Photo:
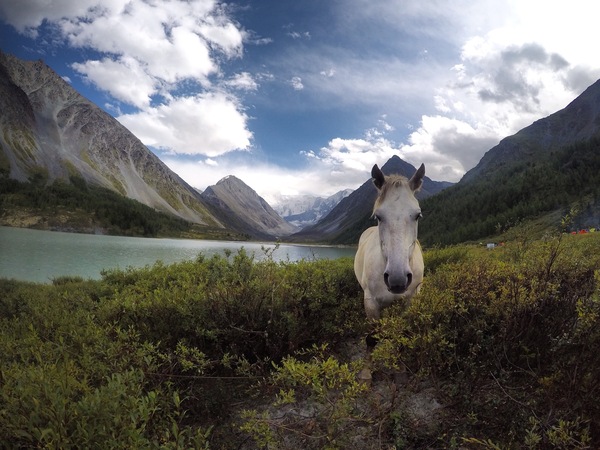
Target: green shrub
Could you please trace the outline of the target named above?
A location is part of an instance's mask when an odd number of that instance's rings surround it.
[[[503,447],[525,442],[527,436],[538,436],[541,444],[554,446],[559,434],[567,428],[575,443],[579,437],[581,445],[556,448],[586,448],[590,435],[600,439],[600,409],[596,400],[600,382],[599,324],[600,308],[597,268],[600,261],[596,242],[554,237],[533,243],[516,258],[512,248],[496,249],[483,257],[458,261],[430,274],[420,296],[404,314],[392,314],[381,322],[380,343],[373,356],[381,364],[392,367],[408,367],[410,372],[434,379],[446,400],[457,405],[456,434],[474,439],[493,438]],[[530,418],[536,419],[536,427],[527,427]]]
[[[362,309],[362,293],[354,277],[351,259],[290,262],[258,261],[244,251],[166,266],[159,264],[142,269],[106,272],[100,282],[62,276],[49,285],[0,280],[0,448],[207,448],[235,448],[253,444],[294,448],[404,447],[409,448],[594,448],[600,441],[600,408],[597,401],[600,383],[600,234],[584,236],[549,236],[541,240],[513,241],[491,251],[475,246],[430,250],[424,255],[428,267],[422,291],[408,308],[392,307],[378,326],[379,342],[373,354],[374,379],[370,391],[355,379],[360,365],[335,352],[340,344],[359,341],[369,328]],[[424,385],[443,406],[443,420],[431,426],[410,415],[401,403]],[[409,387],[396,386],[394,371],[407,370]]]
[[[242,414],[244,422],[240,429],[250,434],[260,447],[291,448],[354,448],[353,439],[357,436],[353,432],[358,426],[372,422],[372,418],[366,417],[361,409],[359,400],[364,400],[368,387],[357,379],[357,375],[362,366],[362,362],[343,363],[331,355],[327,355],[326,346],[320,346],[303,353],[301,357],[311,356],[307,362],[295,357],[287,357],[277,366],[271,380],[272,386],[279,389],[274,405],[276,409],[272,411],[245,410]]]
[[[244,401],[256,378],[264,376],[290,353],[316,343],[339,342],[346,337],[360,332],[362,313],[359,307],[361,291],[352,273],[352,260],[304,261],[296,263],[276,263],[269,259],[259,262],[242,250],[234,255],[198,259],[169,266],[158,264],[144,269],[106,272],[101,281],[85,281],[79,278],[61,277],[48,286],[0,279],[0,447],[89,448],[205,448],[213,438],[227,446],[231,443],[233,424],[214,428],[232,415],[229,408],[233,401]]]
[[[456,246],[452,247],[447,247],[443,248],[435,247],[424,252],[424,259],[426,274],[432,273],[447,264],[454,264],[466,260],[470,255],[469,248],[462,246]]]
[[[167,446],[174,442],[185,444],[199,443],[206,429],[193,429],[179,423],[185,413],[173,400],[175,393],[169,384],[157,384],[150,374],[158,372],[162,360],[154,345],[142,342],[133,329],[123,329],[114,323],[103,323],[97,319],[98,299],[105,292],[102,283],[64,280],[54,285],[39,285],[0,281],[0,305],[4,313],[0,325],[0,447],[7,448],[42,447],[47,448],[147,448]]]
[[[304,261],[293,263],[276,263],[271,260],[257,262],[243,250],[231,257],[214,256],[208,259],[200,257],[195,261],[176,264],[168,267],[159,264],[142,272],[137,271],[106,273],[104,279],[114,290],[114,299],[105,309],[106,321],[117,321],[123,325],[135,327],[144,339],[172,348],[182,341],[201,350],[212,361],[219,361],[228,353],[255,364],[267,360],[279,360],[290,353],[318,342],[338,342],[362,324],[362,316],[359,308],[361,292],[353,273],[351,259]]]

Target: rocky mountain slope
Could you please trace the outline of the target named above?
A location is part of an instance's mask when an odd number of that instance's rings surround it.
[[[27,181],[33,177],[44,177],[49,184],[58,179],[67,181],[74,176],[82,178],[89,184],[105,187],[161,211],[167,212],[196,223],[220,227],[225,226],[207,209],[198,193],[173,172],[118,121],[82,96],[42,61],[24,61],[0,51],[0,172],[16,180]]]
[[[356,244],[362,231],[375,223],[371,218],[373,205],[377,195],[377,191],[370,178],[362,186],[342,200],[329,214],[316,224],[305,228],[292,236],[292,239],[300,241],[324,241],[339,244]],[[417,169],[397,156],[394,156],[383,165],[382,170],[385,174],[400,174],[410,179]],[[435,194],[452,185],[452,183],[434,181],[426,176],[421,191],[416,195],[420,200]]]
[[[289,235],[298,229],[287,222],[279,216],[267,202],[241,180],[234,176],[229,176],[222,179],[215,185],[208,187],[201,195],[205,202],[212,206],[211,211],[224,223],[234,230],[247,234],[254,238],[270,239]]]
[[[600,132],[600,79],[590,86],[579,96],[563,109],[545,118],[538,120],[515,134],[505,138],[497,145],[487,152],[476,166],[465,174],[459,183],[465,183],[494,172],[503,167],[512,165],[516,162],[526,162],[533,161],[554,151],[577,142],[584,142],[595,136]]]
[[[273,205],[273,209],[285,220],[295,226],[301,228],[317,223],[322,218],[326,216],[341,200],[349,195],[353,192],[350,188],[338,192],[326,198],[309,195],[298,195],[294,196],[290,195],[287,196],[283,195],[278,197]]]
[[[489,237],[505,231],[516,224],[533,219],[543,220],[544,226],[556,227],[561,224],[559,218],[569,213],[573,207],[579,212],[571,217],[583,227],[600,225],[600,131],[600,79],[563,109],[534,123],[502,141],[487,152],[476,167],[471,170],[454,186],[422,203],[424,218],[420,225],[420,237],[427,244],[450,244]]]

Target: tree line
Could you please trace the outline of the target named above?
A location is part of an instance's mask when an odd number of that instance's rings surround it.
[[[574,205],[580,212],[573,222],[581,226],[595,226],[600,219],[598,212],[600,203],[600,136],[587,141],[567,146],[559,150],[540,155],[538,160],[520,161],[497,168],[493,173],[464,184],[460,183],[420,202],[425,219],[420,224],[420,239],[427,245],[446,245],[478,239],[499,234],[517,223],[557,210],[568,212]]]
[[[83,216],[91,218],[95,224],[113,234],[153,237],[160,235],[178,235],[191,229],[193,224],[182,219],[153,209],[135,200],[124,197],[108,189],[88,184],[82,177],[73,175],[67,180],[55,180],[52,184],[48,184],[47,175],[42,169],[30,176],[29,182],[23,182],[0,175],[0,215],[19,209],[31,209],[41,214],[51,216],[59,211],[78,212]]]

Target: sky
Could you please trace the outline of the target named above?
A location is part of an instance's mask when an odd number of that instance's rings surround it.
[[[42,59],[79,92],[116,118],[189,184],[202,190],[228,175],[236,175],[268,201],[276,203],[278,194],[329,196],[342,189],[357,188],[369,178],[372,164],[382,165],[395,154],[417,167],[423,162],[432,180],[456,182],[503,138],[564,107],[600,77],[599,27],[600,3],[596,0],[410,0],[238,0],[226,2],[205,0],[0,0],[0,49],[26,60]]]

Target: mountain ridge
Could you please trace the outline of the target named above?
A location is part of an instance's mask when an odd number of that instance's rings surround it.
[[[213,206],[213,214],[218,217],[236,231],[246,233],[255,238],[264,239],[271,239],[289,235],[296,231],[296,227],[288,223],[276,213],[270,205],[251,188],[238,178],[232,175],[228,175],[213,185],[206,188],[201,196],[207,203]]]
[[[38,175],[47,178],[48,183],[58,179],[67,180],[74,175],[80,176],[88,183],[107,188],[154,208],[202,225],[225,227],[208,210],[197,193],[114,118],[81,95],[42,61],[24,61],[0,51],[0,107],[3,113],[0,118],[0,144],[3,154],[2,171],[11,178],[21,181],[28,181],[30,177]]]
[[[171,170],[135,136],[113,117],[82,96],[41,60],[25,61],[0,51],[0,152],[0,176],[21,182],[51,185],[57,181],[84,187],[89,185],[104,188],[158,210],[210,228],[231,230],[251,238],[272,239],[291,234],[298,229],[283,220],[255,191],[233,176],[228,176],[202,193],[192,187]],[[78,229],[76,224],[65,224],[63,229]],[[40,214],[30,211],[32,215],[39,219]],[[5,217],[7,223],[12,223],[10,217]],[[40,222],[35,226],[45,226]]]
[[[542,153],[551,151],[574,142],[584,141],[600,134],[600,80],[597,80],[564,108],[546,117],[539,119],[512,135],[504,138],[498,144],[487,151],[476,166],[465,173],[460,182],[467,182],[480,174],[484,174],[516,159],[528,161]]]
[[[465,174],[458,183],[440,194],[423,202],[424,219],[420,225],[420,235],[425,245],[445,245],[497,236],[518,224],[546,216],[547,227],[557,229],[562,225],[554,218],[568,215],[572,221],[585,226],[593,226],[600,222],[600,79],[590,86],[564,108],[523,128],[516,133],[501,140],[499,144],[489,150],[475,167]]]
[[[377,195],[377,191],[370,178],[355,191],[343,199],[322,219],[317,224],[305,228],[291,236],[291,240],[324,241],[334,244],[357,244],[361,233],[375,222],[371,221],[372,209]],[[410,178],[416,172],[416,168],[395,155],[381,167],[385,175],[398,174]],[[417,199],[423,199],[435,194],[452,185],[452,183],[434,181],[425,175],[421,190],[417,194]]]

